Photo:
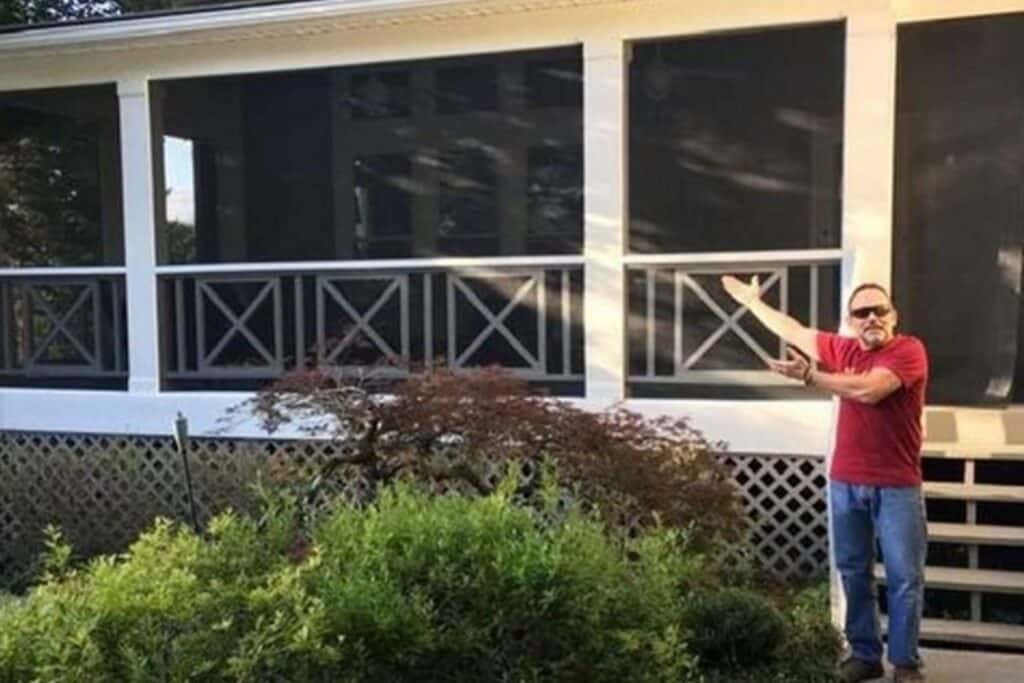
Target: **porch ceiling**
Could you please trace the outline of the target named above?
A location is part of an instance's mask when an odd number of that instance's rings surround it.
[[[442,23],[455,20],[526,13],[535,11],[581,7],[634,4],[645,0],[321,0],[301,3],[230,9],[190,14],[129,18],[120,21],[39,28],[0,36],[0,57],[21,57],[120,51],[133,49],[258,40],[280,37],[327,34],[424,23]]]

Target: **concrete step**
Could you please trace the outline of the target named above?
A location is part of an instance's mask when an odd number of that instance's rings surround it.
[[[943,523],[929,522],[928,527],[928,535],[929,541],[950,543],[957,543],[981,545],[1016,546],[1024,546],[1024,527],[1015,527],[995,525],[982,525]]]
[[[925,571],[926,588],[999,593],[1024,594],[1024,572],[1016,572],[976,569],[937,567],[927,567]],[[875,568],[875,577],[881,583],[885,583],[884,565],[878,564]]]
[[[1024,669],[1024,656],[1017,654],[1008,654],[954,650],[923,649],[921,654],[924,661],[928,683],[1011,683],[1022,680]]]
[[[1018,625],[976,622],[954,620],[924,619],[921,626],[921,639],[951,643],[967,643],[1003,647],[1024,648],[1024,626]],[[1024,668],[1020,676],[1024,679]]]
[[[970,644],[1012,648],[1024,648],[1024,625],[1020,625],[939,619],[923,619],[921,623],[920,639],[936,642]],[[888,626],[886,616],[881,616],[882,632],[887,632]]]
[[[925,482],[922,487],[926,498],[940,499],[969,500],[987,502],[1001,502],[1024,503],[1024,487],[993,485],[971,484],[936,482]]]
[[[938,619],[923,619],[921,623],[920,639],[937,642],[971,644],[1013,648],[1024,648],[1024,625],[1020,625]],[[880,621],[884,633],[888,631],[887,619],[883,616]]]

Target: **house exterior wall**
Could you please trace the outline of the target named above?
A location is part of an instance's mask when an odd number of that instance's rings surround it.
[[[845,95],[842,185],[842,298],[854,283],[867,280],[888,284],[891,278],[894,111],[896,31],[899,23],[1024,10],[1024,3],[1001,0],[832,0],[780,1],[736,0],[726,3],[650,0],[593,2],[514,5],[497,1],[460,4],[461,14],[413,16],[394,9],[378,21],[338,28],[311,15],[271,30],[231,30],[213,23],[182,35],[169,34],[89,46],[61,43],[13,48],[0,37],[0,91],[116,82],[120,104],[126,253],[124,269],[128,309],[129,382],[127,392],[0,388],[0,429],[149,434],[167,432],[177,411],[187,412],[198,435],[214,433],[225,410],[245,398],[245,393],[161,392],[158,342],[157,277],[174,269],[157,265],[152,164],[154,156],[148,83],[153,80],[374,63],[583,44],[584,98],[585,219],[582,264],[585,270],[586,396],[577,402],[597,409],[625,400],[625,317],[607,314],[627,306],[623,273],[633,258],[625,250],[628,219],[627,68],[632,41],[845,20],[846,24]],[[688,415],[699,430],[741,452],[823,454],[828,446],[833,403],[823,400],[628,399],[626,405],[642,412]],[[241,423],[229,430],[234,436],[259,436],[257,425]]]

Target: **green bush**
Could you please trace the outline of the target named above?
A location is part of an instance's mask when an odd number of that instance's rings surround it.
[[[292,502],[280,499],[259,524],[231,513],[215,519],[205,539],[169,522],[158,522],[122,556],[101,558],[78,570],[66,565],[67,549],[57,541],[52,542],[49,577],[25,598],[0,602],[0,681],[297,681],[697,681],[701,677],[687,648],[678,613],[681,579],[700,569],[698,559],[683,550],[683,538],[676,532],[656,530],[626,544],[593,519],[572,513],[560,524],[540,525],[530,512],[510,504],[507,493],[482,498],[434,497],[398,487],[364,510],[342,506],[316,528],[308,541],[297,541]]]
[[[786,626],[783,616],[776,607],[763,596],[742,588],[726,588],[701,596],[694,596],[684,610],[684,620],[691,630],[691,647],[706,665],[718,668],[743,668],[763,663],[772,658],[781,647],[785,637]]]
[[[250,521],[227,513],[211,524],[209,540],[201,540],[189,530],[161,519],[122,555],[96,558],[82,571],[67,567],[68,547],[51,538],[45,583],[36,587],[25,600],[0,607],[0,680],[95,681],[183,680],[211,674],[223,666],[224,657],[247,626],[245,618],[250,592],[265,582],[267,577],[287,564],[286,541],[292,535],[281,527],[290,517],[281,513],[262,530]]]
[[[842,641],[839,632],[833,627],[830,617],[828,584],[824,583],[803,589],[793,594],[783,595],[780,600],[785,624],[785,638],[773,656],[763,658],[758,667],[709,667],[708,672],[708,683],[832,683],[836,681],[836,664],[842,650]]]

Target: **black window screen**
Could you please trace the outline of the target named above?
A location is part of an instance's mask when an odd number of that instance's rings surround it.
[[[931,359],[930,403],[999,404],[1021,400],[1024,365],[1020,354],[1021,314],[1022,182],[1024,178],[1024,14],[903,26],[898,33],[898,54],[893,257],[894,291],[903,329],[924,338]]]

